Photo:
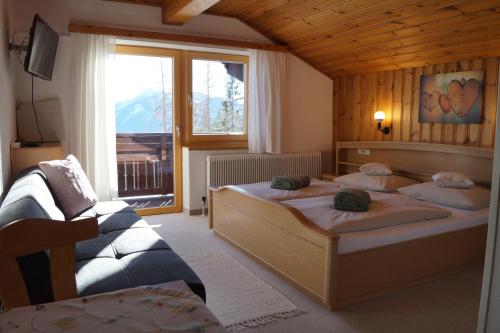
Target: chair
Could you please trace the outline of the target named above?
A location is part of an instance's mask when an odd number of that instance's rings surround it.
[[[55,301],[77,297],[75,274],[75,242],[96,237],[98,233],[98,224],[96,218],[89,218],[73,221],[59,221],[37,218],[39,219],[25,219],[14,221],[5,225],[0,228],[0,296],[3,306],[7,309],[30,305],[30,301],[23,277],[15,258],[50,249],[50,266],[53,295]]]

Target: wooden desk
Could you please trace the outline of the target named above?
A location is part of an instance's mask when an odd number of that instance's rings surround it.
[[[39,161],[55,160],[60,159],[64,159],[64,151],[62,145],[59,143],[47,143],[37,147],[27,147],[11,148],[12,168],[12,172],[15,177],[20,171],[21,171],[29,167],[38,165]]]

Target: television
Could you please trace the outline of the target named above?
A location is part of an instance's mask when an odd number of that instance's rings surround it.
[[[46,80],[51,80],[54,66],[59,38],[58,33],[53,30],[40,16],[35,15],[32,26],[30,30],[30,36],[24,66],[25,71],[33,75]]]

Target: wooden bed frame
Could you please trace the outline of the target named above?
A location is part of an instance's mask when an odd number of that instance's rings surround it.
[[[209,226],[216,234],[236,246],[310,295],[325,307],[334,309],[372,297],[411,286],[482,260],[485,250],[487,225],[483,225],[344,254],[337,252],[339,236],[332,236],[309,221],[297,209],[253,196],[236,187],[225,187],[218,189],[209,189]],[[445,170],[456,170],[468,174],[477,182],[487,185],[491,180],[493,153],[492,149],[431,144],[388,142],[338,142],[337,147],[337,171],[352,168],[369,161],[385,162],[403,174],[426,181],[433,172]],[[358,149],[365,149],[369,149],[370,155],[358,154]],[[446,161],[446,169],[442,164],[442,160]],[[439,161],[434,160],[440,155]]]

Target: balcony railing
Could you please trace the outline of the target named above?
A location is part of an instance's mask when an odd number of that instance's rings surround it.
[[[117,157],[118,187],[119,196],[124,197],[153,195],[164,195],[173,193],[173,166],[172,133],[119,133],[116,135]]]

